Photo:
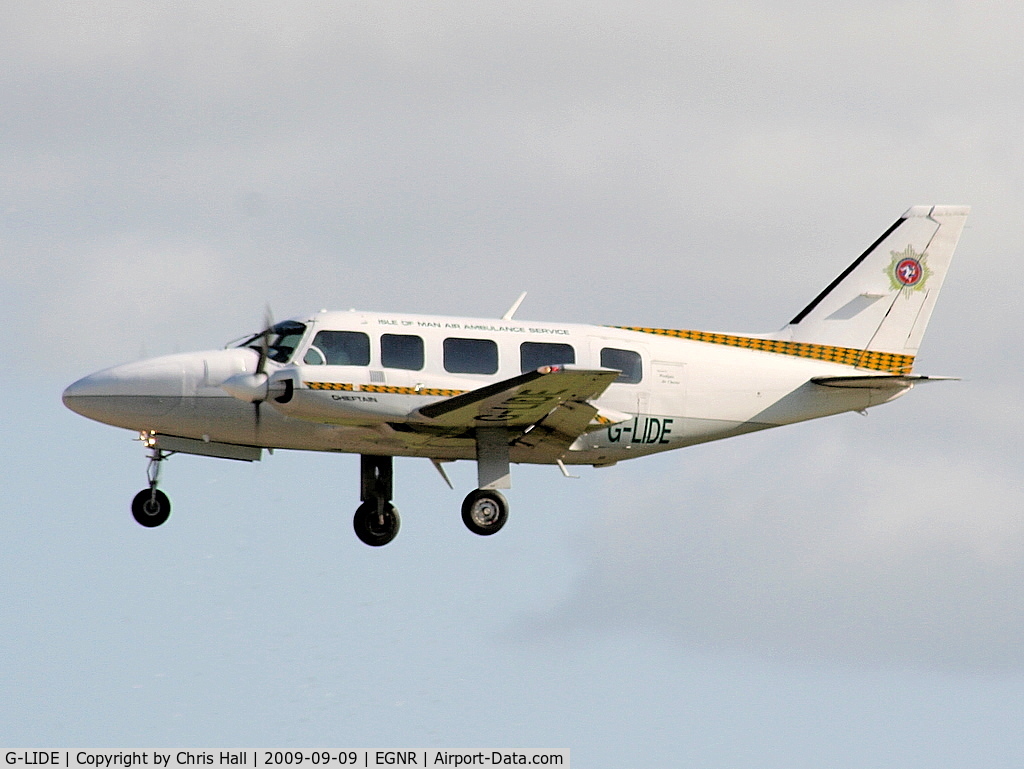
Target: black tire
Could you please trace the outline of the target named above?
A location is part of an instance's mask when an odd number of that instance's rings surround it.
[[[370,500],[360,505],[354,516],[353,524],[356,535],[364,544],[375,547],[386,545],[396,537],[400,528],[400,519],[397,509],[390,503],[385,503],[383,510],[383,522],[378,514],[376,501]]]
[[[168,497],[162,491],[147,488],[141,491],[134,497],[131,507],[133,516],[140,525],[150,528],[159,526],[166,522],[170,515],[171,505]]]
[[[507,522],[509,507],[507,501],[499,491],[478,489],[468,494],[462,505],[462,518],[468,529],[474,533],[483,536],[491,535],[499,531]]]

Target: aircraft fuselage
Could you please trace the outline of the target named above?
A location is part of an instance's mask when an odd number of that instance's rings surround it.
[[[132,501],[133,516],[144,526],[158,526],[168,518],[171,504],[156,485],[161,461],[178,452],[254,461],[268,448],[360,453],[360,504],[353,521],[358,537],[368,545],[386,545],[398,532],[399,520],[392,498],[392,457],[429,457],[449,484],[442,461],[476,460],[478,487],[463,501],[463,521],[475,534],[493,534],[505,524],[509,507],[498,489],[510,488],[510,463],[577,465],[606,466],[627,459],[852,410],[860,411],[898,397],[926,378],[910,372],[969,209],[961,206],[915,206],[906,212],[778,333],[739,335],[674,329],[632,328],[511,320],[520,300],[499,320],[366,312],[321,312],[272,325],[236,346],[220,350],[166,356],[101,371],[73,383],[63,394],[67,407],[100,422],[139,431],[150,453],[149,486]]]
[[[231,376],[254,372],[260,353],[247,347],[171,355],[110,368],[87,377],[69,387],[63,398],[70,408],[96,420],[128,429],[221,443],[272,448],[414,456],[446,460],[475,458],[474,437],[451,430],[409,430],[425,422],[415,414],[420,407],[511,378],[549,362],[589,369],[605,369],[601,361],[632,361],[631,381],[613,382],[593,404],[628,417],[578,437],[561,457],[563,463],[598,465],[851,410],[861,410],[896,397],[906,390],[834,389],[813,384],[810,378],[851,373],[849,366],[812,358],[605,326],[358,312],[328,312],[293,319],[307,328],[285,363],[267,362],[270,381],[286,376],[294,381],[292,397],[286,404],[269,399],[256,425],[251,404],[230,395],[222,387]],[[322,330],[366,336],[367,363],[331,365],[309,349]],[[384,336],[422,345],[422,358],[389,360]],[[531,448],[512,446],[510,460],[519,463],[554,463],[550,455],[534,458]],[[467,342],[465,355],[452,347]],[[726,337],[756,341],[762,337]]]

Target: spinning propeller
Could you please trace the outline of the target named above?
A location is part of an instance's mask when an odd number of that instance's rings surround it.
[[[271,335],[276,333],[271,308],[266,305],[263,322],[263,330],[256,340],[258,344],[257,351],[259,355],[255,373],[240,373],[229,378],[221,384],[221,388],[234,397],[254,405],[254,414],[255,428],[258,433],[261,420],[260,406],[270,395],[269,377],[266,372],[266,364],[269,357]]]

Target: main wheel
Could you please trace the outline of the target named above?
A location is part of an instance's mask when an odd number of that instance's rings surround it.
[[[508,517],[508,503],[500,492],[493,490],[478,489],[468,494],[462,505],[462,517],[465,524],[472,532],[484,536],[494,534],[504,526]]]
[[[160,526],[169,518],[171,507],[169,499],[163,492],[158,489],[153,490],[146,488],[139,492],[133,499],[131,507],[133,516],[140,525],[148,528]]]
[[[368,500],[358,507],[354,517],[353,524],[356,535],[365,544],[376,547],[386,545],[394,539],[400,529],[400,520],[397,509],[390,503],[384,503],[382,515],[378,513],[376,500]]]

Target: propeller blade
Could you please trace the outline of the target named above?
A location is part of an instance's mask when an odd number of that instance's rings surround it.
[[[263,328],[263,332],[260,336],[259,358],[256,371],[257,375],[265,372],[266,362],[269,355],[270,338],[274,324],[273,314],[268,302],[264,309]]]
[[[273,314],[269,302],[265,304],[263,321],[264,331],[261,337],[259,360],[257,366],[257,376],[262,375],[261,379],[266,380],[265,374],[266,362],[269,356],[270,337],[274,324]],[[261,408],[264,398],[254,400],[254,433],[258,441],[261,425]]]

